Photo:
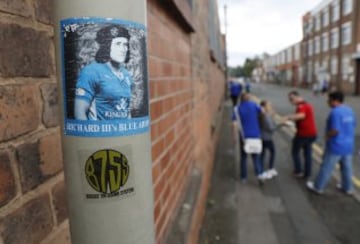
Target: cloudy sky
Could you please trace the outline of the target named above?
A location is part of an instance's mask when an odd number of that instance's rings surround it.
[[[228,62],[230,66],[242,65],[246,57],[253,57],[258,54],[266,53],[273,54],[301,40],[302,34],[301,18],[306,12],[311,10],[319,4],[322,0],[218,0],[219,14],[222,25],[222,30],[224,33],[224,6],[227,5],[227,40]]]

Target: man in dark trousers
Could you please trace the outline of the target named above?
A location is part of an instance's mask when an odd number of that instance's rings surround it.
[[[238,81],[231,80],[230,83],[230,95],[232,102],[233,106],[236,106],[237,104],[238,99],[242,91],[242,86],[240,82]]]
[[[307,178],[311,176],[312,162],[312,145],[316,139],[317,135],[316,123],[315,122],[313,109],[312,105],[306,102],[300,95],[297,91],[291,91],[288,95],[289,102],[295,106],[296,106],[296,112],[291,115],[285,116],[286,120],[294,121],[296,125],[296,130],[297,130],[292,142],[292,156],[294,163],[294,169],[293,173],[295,177],[300,178]],[[301,150],[303,150],[304,156],[304,171],[301,163],[300,154]]]

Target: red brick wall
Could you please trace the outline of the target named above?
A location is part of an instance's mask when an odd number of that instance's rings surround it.
[[[12,243],[21,244],[44,243],[59,244],[70,243],[69,235],[60,140],[58,102],[54,60],[53,28],[50,17],[50,0],[34,1],[25,1],[0,2],[0,46],[1,50],[0,65],[0,182],[0,243],[8,244]],[[207,1],[203,0],[199,1],[193,17],[197,32],[191,34],[158,0],[148,0],[148,47],[150,92],[152,152],[153,162],[153,178],[155,202],[155,220],[157,243],[163,243],[172,224],[188,184],[191,171],[196,167],[202,172],[202,182],[192,222],[189,243],[196,243],[199,229],[205,209],[206,198],[212,170],[214,151],[217,139],[222,100],[225,84],[223,71],[216,62],[211,62],[208,44],[207,28]]]
[[[205,201],[211,173],[217,132],[212,132],[212,127],[216,126],[219,116],[219,109],[225,85],[224,78],[224,72],[216,62],[212,62],[210,58],[210,49],[208,45],[207,21],[207,3],[198,3],[202,8],[194,7],[195,33],[191,34],[183,30],[172,16],[168,15],[162,5],[152,1],[149,5],[148,15],[149,29],[149,53],[151,104],[153,155],[153,173],[155,200],[155,220],[158,243],[162,242],[170,228],[177,209],[189,179],[189,175],[193,167],[199,168],[203,174],[203,179],[192,225],[192,231],[188,243],[195,243],[196,238],[205,208]]]
[[[168,15],[162,5],[153,1],[148,6],[148,17],[149,31],[148,35],[149,57],[150,90],[151,92],[150,107],[152,124],[151,127],[153,170],[154,193],[155,203],[155,217],[156,235],[159,243],[160,243],[173,217],[179,201],[183,193],[189,174],[194,162],[194,153],[192,149],[194,146],[192,116],[192,92],[191,69],[191,52],[190,37],[189,33],[183,31],[172,17]]]
[[[192,36],[192,65],[193,99],[193,112],[194,134],[195,146],[194,150],[195,156],[195,166],[199,169],[202,174],[202,181],[197,201],[197,205],[194,212],[188,244],[194,244],[198,243],[198,235],[202,220],[206,207],[206,199],[210,183],[213,166],[215,149],[219,132],[218,129],[221,121],[222,109],[221,105],[225,89],[225,75],[224,71],[217,62],[212,61],[210,55],[210,49],[208,41],[208,1],[206,0],[199,0],[194,2],[193,11],[195,16],[194,23],[196,31]]]

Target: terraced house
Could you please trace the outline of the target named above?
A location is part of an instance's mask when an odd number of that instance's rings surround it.
[[[332,86],[342,90],[347,93],[360,94],[360,2],[352,0],[323,0],[319,5],[304,15],[302,19],[303,35],[301,42],[301,52],[299,74],[299,82],[292,82],[296,84],[306,87],[310,86],[314,83],[326,79]],[[274,58],[281,53],[273,55],[268,62],[272,63],[271,67],[278,71],[281,66],[288,65],[289,61],[282,59]]]

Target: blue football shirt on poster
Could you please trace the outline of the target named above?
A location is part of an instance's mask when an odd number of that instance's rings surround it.
[[[129,44],[130,36],[127,29],[117,25],[110,25],[99,30],[96,36],[96,41],[99,45],[99,49],[97,52],[94,62],[86,66],[81,70],[76,84],[75,105],[75,119],[84,120],[110,120],[131,118],[131,101],[133,80],[129,72],[124,66],[130,59],[129,48]]]

